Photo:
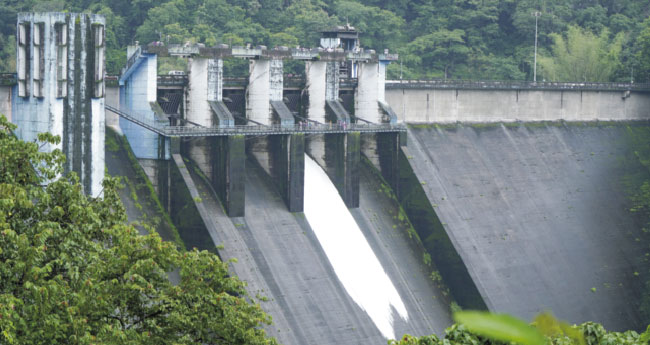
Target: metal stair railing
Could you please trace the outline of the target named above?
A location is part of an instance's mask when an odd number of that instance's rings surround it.
[[[110,111],[129,121],[163,136],[167,136],[165,128],[168,127],[163,125],[155,120],[150,119],[143,115],[130,110],[128,112],[105,104],[105,109]]]

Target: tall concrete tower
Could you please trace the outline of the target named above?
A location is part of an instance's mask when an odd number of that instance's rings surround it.
[[[46,146],[44,150],[60,149],[66,154],[65,172],[75,171],[79,176],[85,192],[92,196],[98,196],[102,189],[101,185],[104,175],[104,151],[105,121],[104,101],[105,91],[104,79],[105,71],[105,17],[100,15],[73,13],[19,13],[17,23],[17,84],[12,106],[12,121],[18,125],[17,136],[23,140],[34,141],[38,133],[48,132],[61,137],[61,144]]]

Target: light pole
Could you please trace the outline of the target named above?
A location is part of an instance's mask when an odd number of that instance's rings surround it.
[[[538,34],[538,19],[541,15],[541,12],[537,11],[531,13],[531,15],[535,17],[535,37],[534,58],[534,82],[536,82],[536,75],[537,55]]]

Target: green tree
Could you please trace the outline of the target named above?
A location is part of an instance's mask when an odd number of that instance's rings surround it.
[[[600,35],[595,35],[591,31],[575,26],[569,26],[566,36],[558,34],[552,34],[553,43],[550,56],[541,56],[538,61],[541,68],[541,74],[548,80],[556,81],[593,82],[605,82],[610,81],[615,72],[620,68],[620,57],[624,36],[619,34],[610,39],[609,31],[605,29]]]
[[[363,46],[376,49],[391,48],[396,48],[401,45],[402,32],[404,24],[404,20],[391,12],[372,6],[366,6],[354,1],[338,1],[335,6],[335,12],[338,17],[347,20],[356,28],[363,33],[362,40]]]
[[[141,237],[133,226],[126,224],[126,215],[117,193],[118,180],[106,177],[102,199],[86,198],[76,176],[60,177],[64,157],[58,148],[51,153],[39,152],[39,144],[20,141],[11,132],[15,127],[0,115],[0,248],[0,344],[164,344],[273,344],[276,340],[267,338],[260,326],[270,322],[270,317],[248,299],[242,282],[228,274],[227,265],[214,254],[204,251],[180,251],[170,242],[163,242],[155,232]],[[60,139],[49,134],[40,134],[41,144],[56,144]],[[170,283],[169,272],[178,272],[177,283]]]
[[[388,345],[511,345],[516,344],[527,345],[646,345],[650,340],[650,325],[645,333],[639,334],[635,331],[617,332],[607,332],[602,325],[590,322],[572,326],[558,320],[549,313],[544,313],[537,316],[534,321],[533,326],[527,324],[523,321],[505,314],[493,314],[486,312],[467,311],[454,313],[454,319],[458,322],[445,330],[445,335],[442,340],[435,335],[414,337],[407,334],[398,340],[389,340]]]
[[[646,81],[650,80],[650,17],[643,22],[643,28],[636,40],[636,49],[638,49],[635,55],[638,66],[639,66],[637,74],[638,75],[637,79]]]
[[[466,62],[471,51],[469,47],[466,45],[464,37],[465,31],[458,29],[453,31],[445,30],[439,30],[430,34],[418,37],[407,45],[404,49],[400,50],[400,54],[405,54],[402,58],[405,63],[411,68],[416,68],[422,73],[429,77],[437,77],[452,78],[456,76],[456,70],[457,66]]]

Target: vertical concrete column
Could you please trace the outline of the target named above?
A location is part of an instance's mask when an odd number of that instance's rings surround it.
[[[214,62],[210,63],[211,59],[199,57],[191,57],[188,62],[188,93],[186,111],[186,120],[208,127],[213,126],[212,121],[211,110],[208,101],[216,97],[216,90],[218,83],[215,79],[215,76],[211,76],[211,67],[214,69]]]
[[[385,90],[386,70],[387,66],[389,63],[389,61],[379,61],[378,66],[377,89],[377,95],[378,101],[380,101],[386,103],[385,98]]]
[[[396,195],[399,195],[399,161],[400,141],[400,137],[399,133],[376,133],[378,161],[379,163],[379,169],[384,179],[389,183]]]
[[[326,165],[325,170],[337,189],[348,208],[355,208],[359,207],[359,176],[360,154],[360,139],[361,137],[359,132],[351,132],[346,134],[330,134],[325,137],[325,159]]]
[[[128,77],[121,81],[119,98],[120,108],[128,112],[132,112],[136,116],[143,117],[150,121],[156,121],[162,124],[167,123],[166,119],[158,118],[152,108],[152,104],[156,102],[157,98],[157,56],[153,54],[142,54],[138,61],[131,66]],[[169,140],[161,137],[157,134],[127,120],[121,117],[119,123],[123,132],[129,141],[135,155],[139,159],[169,159]]]
[[[212,59],[195,56],[188,59],[188,83],[186,103],[186,119],[192,122],[203,126],[210,127],[214,125],[213,116],[209,101],[217,98],[217,90],[219,86],[218,75],[219,65]],[[200,170],[207,176],[212,176],[217,172],[213,170],[214,163],[218,142],[217,138],[209,137],[195,139],[187,142],[187,147],[184,151],[197,165]]]
[[[375,62],[371,62],[367,63],[359,63],[358,84],[355,96],[355,116],[374,123],[381,123],[382,121],[378,104],[379,98],[378,85],[380,77],[379,68],[379,64]]]
[[[306,77],[307,75],[306,85],[308,100],[307,117],[312,120],[322,123],[325,123],[325,115],[326,117],[325,107],[327,83],[326,78],[327,62],[321,61],[308,61],[306,64]]]
[[[246,158],[245,149],[245,136],[239,136],[217,137],[214,140],[214,155],[212,161],[212,184],[229,216],[232,217],[243,217],[245,214],[245,162]]]
[[[104,175],[104,151],[105,121],[104,100],[105,38],[104,34],[105,20],[104,16],[75,13],[20,13],[17,19],[17,58],[16,62],[18,81],[17,94],[12,103],[12,121],[18,125],[17,136],[23,140],[34,141],[39,133],[46,132],[61,136],[61,143],[53,145],[46,145],[40,149],[47,152],[59,148],[67,157],[64,167],[65,172],[76,172],[86,193],[97,197],[102,189],[101,185]]]
[[[269,61],[269,101],[283,101],[283,60],[279,59],[274,59]]]
[[[335,61],[327,62],[326,71],[326,86],[325,99],[334,101],[338,100],[339,96],[339,88],[340,80],[339,71],[340,63]]]
[[[288,135],[275,135],[269,137],[270,158],[271,175],[277,186],[290,212],[302,212],[304,207],[304,169],[305,137],[303,133]]]
[[[223,59],[208,59],[208,76],[207,99],[209,101],[222,101],[223,87]]]
[[[246,107],[246,117],[251,120],[258,122],[264,125],[271,125],[271,118],[270,97],[271,93],[270,86],[270,66],[271,62],[268,60],[250,60],[249,71],[249,84],[247,88]]]

